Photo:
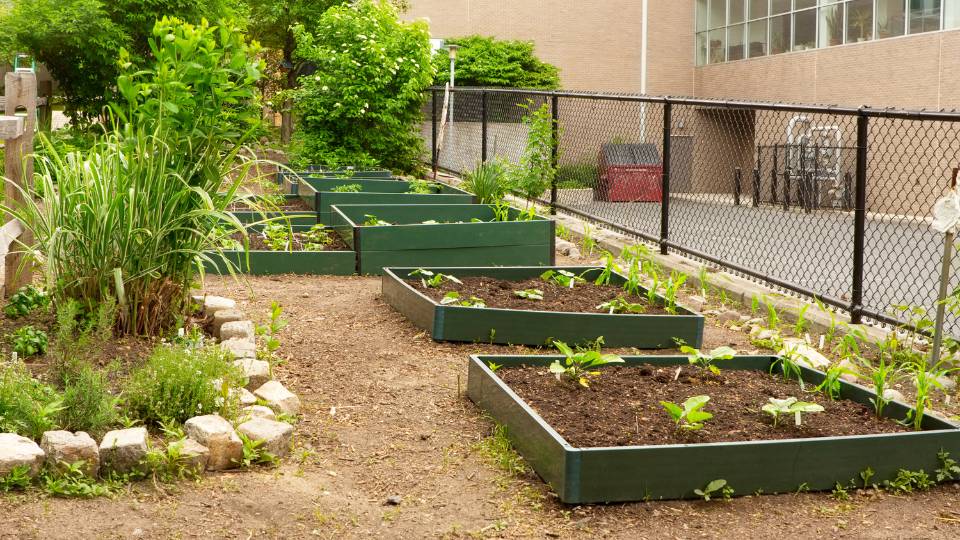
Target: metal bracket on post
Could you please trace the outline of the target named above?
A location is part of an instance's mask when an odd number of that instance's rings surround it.
[[[431,91],[432,109],[432,119],[431,162],[433,175],[433,179],[436,180],[438,175],[438,112],[437,93],[436,89]]]
[[[953,257],[953,245],[955,237],[955,232],[951,229],[945,233],[940,282],[937,300],[933,341],[928,365],[933,366],[937,365],[940,361],[943,336],[943,328],[946,308],[945,301],[947,296],[951,274],[951,265]],[[958,176],[960,169],[953,167],[950,186],[951,191],[956,191]]]
[[[671,149],[672,105],[669,101],[665,101],[663,112],[663,155],[662,170],[660,248],[660,253],[664,255],[668,254],[669,212],[670,186]]]
[[[22,70],[5,73],[5,116],[0,117],[0,135],[5,141],[5,151],[4,168],[6,178],[5,193],[7,204],[15,208],[25,203],[23,193],[17,186],[22,187],[31,181],[33,176],[33,146],[37,115],[37,84],[35,72]],[[32,265],[25,260],[22,246],[32,244],[32,236],[20,226],[12,227],[9,222],[15,221],[12,215],[6,215],[4,221],[3,232],[4,242],[4,296],[8,296],[14,291],[32,282]],[[11,249],[16,240],[22,247]],[[26,116],[17,116],[18,108]]]
[[[481,162],[486,164],[488,153],[487,147],[488,145],[488,94],[486,90],[481,91]]]
[[[866,197],[868,146],[868,117],[862,110],[857,118],[857,152],[856,156],[855,201],[853,250],[853,265],[850,310],[850,319],[852,324],[862,324],[863,310],[863,288],[866,210]]]

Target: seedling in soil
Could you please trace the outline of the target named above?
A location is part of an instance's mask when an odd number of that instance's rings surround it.
[[[0,493],[4,493],[16,490],[25,490],[30,484],[32,478],[30,465],[16,465],[4,476],[0,476]]]
[[[702,489],[699,488],[694,490],[694,493],[704,499],[704,501],[709,501],[718,494],[726,500],[730,498],[734,493],[734,489],[728,485],[726,479],[718,479],[710,482]]]
[[[410,186],[407,193],[414,194],[433,194],[439,191],[438,186],[432,182],[422,179],[417,179],[410,181]]]
[[[889,400],[883,397],[886,390],[902,377],[903,373],[903,368],[891,362],[886,362],[884,353],[881,349],[878,359],[873,363],[866,359],[859,359],[868,379],[872,382],[876,396],[870,400],[874,404],[876,418],[882,417],[883,411]]]
[[[273,357],[274,354],[280,346],[279,333],[289,322],[282,318],[283,307],[276,301],[272,301],[271,306],[270,319],[268,323],[263,325],[258,325],[255,330],[256,334],[262,336],[266,354],[268,359]]]
[[[942,362],[928,368],[924,359],[909,363],[904,367],[912,376],[916,392],[916,396],[913,409],[909,410],[904,421],[904,425],[911,425],[915,431],[920,431],[922,427],[922,422],[926,409],[931,405],[932,393],[935,389],[944,390],[940,379],[948,375],[953,369],[944,368]]]
[[[464,307],[485,308],[486,306],[485,302],[481,299],[475,296],[470,296],[468,299],[462,300],[460,294],[454,290],[446,294],[441,300],[441,305],[452,305]]]
[[[731,359],[736,355],[736,351],[730,347],[724,346],[718,347],[706,353],[701,352],[700,350],[686,345],[680,345],[680,351],[688,356],[688,361],[690,365],[694,365],[702,370],[709,371],[716,375],[720,375],[720,369],[713,363],[719,360],[727,360]]]
[[[630,295],[640,295],[642,276],[640,268],[640,261],[634,259],[629,262],[627,279],[622,288]]]
[[[699,290],[700,296],[705,300],[708,298],[709,280],[707,267],[701,267],[698,272],[698,276]]]
[[[543,291],[539,289],[526,289],[524,290],[520,290],[514,291],[514,295],[518,297],[530,300],[543,300]]]
[[[856,374],[851,370],[838,365],[834,365],[826,370],[824,379],[819,385],[814,388],[814,391],[822,392],[832,400],[836,400],[840,398],[840,394],[842,386],[841,376],[845,374]]]
[[[303,233],[304,246],[303,251],[323,251],[326,245],[331,243],[332,239],[329,233],[322,224],[315,224],[307,232]]]
[[[48,306],[50,301],[49,295],[45,292],[32,285],[27,285],[17,290],[10,298],[8,303],[4,308],[4,313],[9,317],[14,319],[22,317],[28,314],[38,308],[44,308]]]
[[[777,366],[780,366],[781,375],[787,380],[796,379],[799,383],[802,390],[805,387],[802,378],[802,372],[799,361],[806,362],[806,359],[797,353],[795,348],[791,348],[785,347],[782,339],[779,335],[775,335],[771,340],[772,350],[777,351],[782,351],[779,357],[771,366],[770,373],[773,373]]]
[[[861,357],[861,351],[860,344],[868,339],[862,326],[847,326],[847,332],[841,338],[837,346],[834,350],[837,356],[843,359]]]
[[[798,306],[796,318],[793,328],[794,335],[799,336],[806,332],[809,328],[809,321],[807,321],[805,315],[811,305],[808,304],[802,304]]]
[[[684,282],[688,279],[686,274],[675,272],[671,272],[670,276],[664,284],[664,288],[663,295],[666,300],[666,304],[665,307],[666,311],[672,314],[676,314],[676,305],[677,295]],[[656,289],[655,285],[652,290]]]
[[[943,450],[940,450],[937,455],[940,467],[935,470],[937,482],[945,482],[960,478],[960,465],[958,465],[957,461],[949,457],[949,453]]]
[[[388,226],[392,225],[391,223],[380,219],[375,216],[376,215],[364,214],[365,220],[362,224],[362,226]]]
[[[686,399],[681,406],[668,401],[660,401],[661,405],[673,419],[676,425],[678,431],[682,430],[693,431],[703,428],[705,422],[709,420],[714,416],[710,413],[703,410],[703,408],[709,401],[710,397],[706,395],[698,395]]]
[[[443,283],[448,281],[459,284],[463,282],[454,276],[441,273],[436,273],[422,268],[418,268],[407,275],[410,277],[421,276],[421,282],[425,288],[439,288]]]
[[[836,331],[838,326],[836,314],[823,303],[820,299],[815,296],[813,299],[818,308],[829,316],[830,322],[826,334],[823,335],[827,346],[832,346],[834,340],[836,336]]]
[[[597,243],[592,235],[593,231],[592,227],[588,224],[584,222],[584,227],[583,236],[581,242],[582,252],[587,255],[592,255],[596,249]]]
[[[612,274],[621,272],[620,266],[616,264],[616,259],[613,254],[608,251],[603,251],[604,268],[602,271],[594,281],[595,285],[609,285]]]
[[[555,283],[563,287],[574,288],[576,283],[583,283],[586,281],[584,278],[566,270],[549,270],[540,275],[542,280]]]
[[[286,251],[290,249],[292,237],[292,232],[289,227],[279,223],[268,223],[263,230],[263,235],[266,243],[270,250],[275,251]]]
[[[556,223],[556,236],[564,240],[570,241],[572,237],[572,234],[569,229],[565,227],[562,223]]]
[[[589,387],[589,379],[600,374],[596,369],[605,365],[613,363],[624,363],[624,359],[614,354],[603,354],[597,350],[580,351],[575,353],[571,348],[561,341],[553,341],[554,346],[566,356],[565,361],[556,360],[551,364],[549,369],[556,377],[558,381],[572,381],[583,387]]]
[[[820,404],[799,401],[794,397],[790,397],[782,399],[769,398],[769,403],[762,406],[762,411],[770,414],[773,418],[773,425],[776,427],[781,416],[793,414],[796,427],[802,425],[802,414],[807,413],[812,413],[823,412],[824,408]]]
[[[345,185],[337,186],[330,190],[333,192],[344,193],[353,193],[362,191],[362,184],[347,184]]]
[[[780,324],[780,317],[775,307],[771,298],[765,295],[764,294],[763,299],[767,312],[767,316],[768,328],[775,330],[779,328]]]
[[[10,334],[10,339],[13,350],[22,358],[44,354],[48,344],[48,335],[42,330],[38,329],[31,325],[19,328]]]
[[[644,313],[646,309],[646,305],[638,303],[631,303],[619,295],[617,298],[603,303],[597,306],[597,310],[605,311],[610,314],[621,313]]]

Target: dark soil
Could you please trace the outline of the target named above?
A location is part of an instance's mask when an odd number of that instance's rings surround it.
[[[260,209],[266,211],[311,211],[313,210],[306,202],[299,198],[295,198],[293,199],[287,199],[286,203],[275,208],[265,209]],[[227,210],[234,211],[249,211],[253,210],[250,206],[244,203],[232,204]]]
[[[595,285],[591,282],[577,284],[573,289],[548,281],[537,278],[533,278],[522,281],[508,281],[485,277],[458,277],[462,284],[447,280],[438,288],[425,287],[420,279],[407,279],[409,284],[438,302],[449,292],[457,291],[463,299],[475,296],[483,300],[488,307],[510,309],[542,311],[601,313],[598,306],[621,295],[628,302],[647,306],[643,314],[662,315],[668,314],[661,306],[650,305],[646,298],[626,294],[620,287],[609,285]],[[537,289],[543,291],[543,300],[531,300],[516,296],[514,291]]]
[[[823,394],[804,392],[797,383],[763,371],[725,369],[718,375],[704,373],[695,368],[683,366],[676,380],[677,367],[656,367],[645,365],[636,367],[616,366],[607,367],[585,388],[558,380],[544,367],[501,368],[497,374],[570,443],[579,447],[595,447],[771,440],[900,432],[909,430],[891,419],[877,420],[871,408],[849,400],[832,401]],[[709,395],[710,400],[703,410],[714,415],[699,431],[677,430],[673,420],[660,404],[661,400],[672,401],[682,406],[684,400],[695,395]],[[793,416],[782,417],[774,428],[771,416],[760,409],[771,397],[780,399],[790,397],[823,405],[825,412],[803,414],[802,426],[795,426]]]
[[[262,234],[251,232],[249,235],[249,249],[252,251],[273,251],[267,243],[265,238]],[[349,246],[336,234],[330,231],[329,237],[330,241],[326,244],[323,251],[350,251]],[[304,236],[300,233],[293,233],[292,245],[292,252],[303,251],[304,241]],[[243,239],[241,233],[235,233],[232,238],[242,243]]]

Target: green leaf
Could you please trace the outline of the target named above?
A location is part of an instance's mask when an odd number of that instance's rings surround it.
[[[683,417],[684,412],[682,408],[676,404],[666,401],[660,401],[661,406],[666,410],[675,421],[677,421]]]

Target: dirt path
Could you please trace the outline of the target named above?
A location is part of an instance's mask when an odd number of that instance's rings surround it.
[[[849,502],[839,502],[825,493],[737,498],[729,502],[676,502],[578,507],[559,505],[544,484],[529,473],[514,476],[502,471],[483,452],[493,426],[461,392],[466,384],[466,357],[472,352],[522,352],[520,348],[435,343],[379,300],[379,278],[288,277],[250,278],[250,289],[226,279],[209,278],[207,291],[237,298],[252,317],[265,319],[272,299],[281,302],[290,325],[284,330],[281,354],[290,359],[276,369],[277,377],[300,395],[305,408],[297,430],[299,450],[278,469],[208,475],[200,484],[182,484],[169,494],[144,484],[120,498],[84,501],[41,498],[36,495],[0,497],[0,538],[445,538],[476,537],[529,538],[694,538],[724,536],[738,538],[960,538],[960,490],[956,484],[908,497],[855,493]],[[714,328],[707,331],[705,348],[744,340],[740,334]],[[403,498],[399,507],[385,504],[390,495]]]

